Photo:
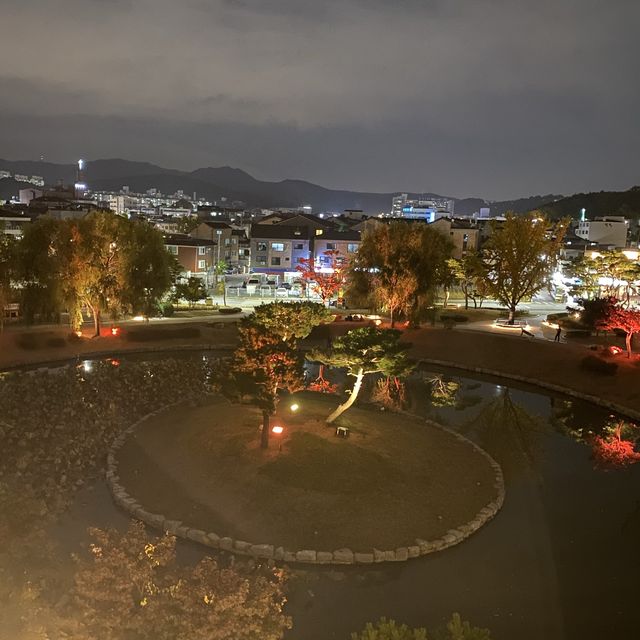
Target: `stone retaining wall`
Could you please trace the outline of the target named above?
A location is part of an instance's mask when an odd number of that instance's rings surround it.
[[[489,454],[465,437],[439,424],[426,420],[431,426],[447,432],[457,439],[468,444],[485,458],[493,469],[495,476],[493,487],[496,491],[496,497],[488,503],[468,522],[448,531],[442,537],[432,540],[416,539],[413,545],[384,550],[355,551],[345,548],[328,551],[310,549],[292,550],[271,544],[255,543],[221,536],[215,533],[192,528],[180,521],[170,519],[163,515],[147,511],[126,489],[120,482],[116,455],[128,436],[134,432],[141,423],[175,405],[168,405],[145,416],[132,425],[116,438],[108,452],[106,478],[115,502],[132,516],[150,526],[175,536],[197,542],[208,547],[250,557],[288,563],[323,565],[354,565],[404,561],[448,548],[463,541],[495,516],[504,503],[505,491],[502,469]]]

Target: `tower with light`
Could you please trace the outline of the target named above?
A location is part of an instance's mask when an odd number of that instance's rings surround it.
[[[80,199],[84,197],[87,190],[87,185],[85,181],[84,174],[84,159],[79,159],[77,163],[76,178],[74,187],[75,193],[75,198]]]

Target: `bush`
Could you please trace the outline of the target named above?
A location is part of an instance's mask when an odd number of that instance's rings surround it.
[[[159,304],[158,308],[158,312],[160,316],[165,317],[172,317],[175,312],[175,307],[170,302],[164,302]]]
[[[144,327],[127,331],[124,335],[125,340],[135,342],[141,342],[158,340],[179,339],[190,339],[200,337],[201,333],[200,329],[196,327],[190,327],[177,327],[173,328],[163,327]]]
[[[242,309],[238,307],[222,307],[218,310],[220,314],[230,315],[233,314],[237,314],[242,312]]]
[[[616,363],[612,362],[608,362],[594,355],[588,355],[581,360],[580,364],[580,368],[587,371],[603,375],[615,375],[618,367]]]

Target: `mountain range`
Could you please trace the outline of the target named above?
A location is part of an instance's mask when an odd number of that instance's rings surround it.
[[[276,182],[258,180],[243,170],[226,166],[201,168],[190,172],[164,168],[151,163],[114,159],[105,159],[86,162],[85,179],[92,190],[118,191],[126,184],[132,192],[145,192],[152,187],[165,194],[171,194],[181,189],[189,199],[193,193],[210,201],[243,202],[249,207],[296,207],[309,204],[314,212],[330,211],[340,212],[346,209],[361,209],[371,214],[390,211],[393,193],[377,193],[330,189],[302,180],[287,179]],[[456,215],[469,215],[486,206],[490,206],[492,215],[500,215],[510,210],[521,214],[542,207],[550,216],[571,215],[576,216],[584,205],[591,215],[615,214],[622,206],[626,214],[640,213],[640,192],[631,196],[633,189],[628,192],[601,192],[597,194],[579,194],[565,198],[560,195],[549,194],[496,202],[488,202],[481,198],[459,198],[431,193],[409,194],[410,197],[446,197],[454,200]],[[13,161],[0,159],[0,169],[19,174],[42,176],[47,184],[65,183],[70,184],[75,181],[76,164],[58,164],[41,161]],[[16,194],[23,184],[11,179],[2,179],[0,183],[0,198],[6,199]],[[612,198],[602,197],[603,193],[614,193],[620,196]],[[615,211],[610,210],[613,203]]]

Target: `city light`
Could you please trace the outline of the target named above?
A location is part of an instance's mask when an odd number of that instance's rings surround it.
[[[291,404],[290,408],[292,412],[296,412],[299,408],[299,405],[296,403],[292,403],[294,404]]]
[[[283,433],[284,429],[282,426],[277,425],[272,427],[272,432],[277,435],[279,435]]]

